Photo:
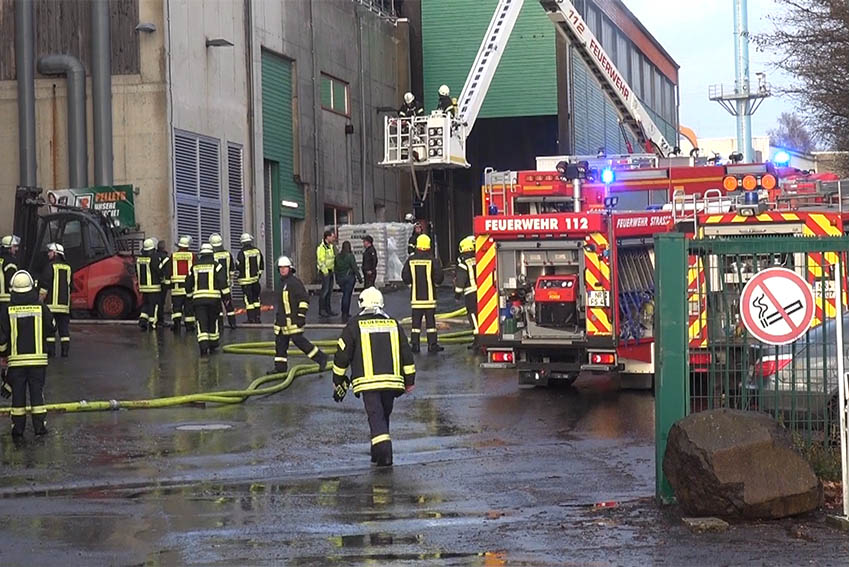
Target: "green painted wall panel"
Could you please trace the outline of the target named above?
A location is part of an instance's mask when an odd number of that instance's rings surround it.
[[[479,118],[557,115],[557,90],[555,48],[556,31],[538,2],[529,0],[523,7],[479,115]],[[459,95],[497,4],[497,0],[422,0],[422,37],[424,80],[424,102],[427,111],[436,107],[438,86],[448,84],[454,98]],[[419,98],[423,93],[416,93]]]
[[[279,187],[278,195],[272,195],[281,215],[301,218],[305,216],[305,204],[303,192],[293,181],[294,169],[292,98],[292,65],[290,61],[274,54],[263,51],[262,56],[262,93],[263,149],[264,158],[279,163],[277,184],[273,183],[273,187]],[[297,208],[281,208],[280,203],[283,199],[299,203]]]

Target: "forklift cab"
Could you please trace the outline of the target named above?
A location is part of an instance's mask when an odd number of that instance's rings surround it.
[[[102,226],[106,221],[100,222],[98,218],[88,212],[68,210],[46,215],[39,217],[38,235],[31,255],[30,270],[37,279],[47,262],[47,245],[52,242],[61,242],[65,250],[65,259],[75,273],[82,268],[116,254],[114,238],[109,227]]]

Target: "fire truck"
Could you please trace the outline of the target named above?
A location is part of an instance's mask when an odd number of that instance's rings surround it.
[[[744,235],[834,236],[844,234],[844,218],[823,204],[808,209],[788,207],[788,202],[770,201],[784,173],[768,164],[735,164],[700,167],[660,167],[649,155],[578,159],[563,156],[537,159],[543,170],[511,172],[486,171],[481,203],[487,214],[474,218],[478,278],[479,341],[487,352],[487,364],[516,365],[521,384],[547,385],[555,381],[573,382],[581,371],[617,373],[626,386],[650,386],[654,369],[655,256],[652,237],[659,232],[679,231],[691,238],[727,238]],[[746,280],[737,266],[703,266],[698,258],[689,259],[688,281],[690,361],[693,372],[705,372],[709,363],[706,277]],[[817,306],[814,326],[835,314],[834,290],[816,288],[822,265],[837,265],[838,257],[824,258],[814,252],[792,263],[814,286]],[[719,281],[708,288],[720,290]]]

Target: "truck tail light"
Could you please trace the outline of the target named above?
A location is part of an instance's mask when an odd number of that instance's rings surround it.
[[[599,365],[612,365],[616,363],[616,355],[613,353],[589,353],[589,360],[590,364]]]
[[[777,373],[789,365],[792,359],[792,355],[787,354],[776,356],[764,356],[755,364],[754,373],[755,377],[762,377],[767,378]]]
[[[514,356],[512,351],[490,351],[490,361],[494,363],[514,363]]]

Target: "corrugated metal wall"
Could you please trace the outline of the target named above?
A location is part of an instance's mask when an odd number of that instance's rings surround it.
[[[557,115],[557,94],[555,52],[555,29],[537,1],[528,1],[523,7],[479,115],[479,118]],[[441,84],[448,84],[455,98],[459,95],[497,4],[497,0],[422,0],[422,40],[425,93],[415,93],[420,100],[424,100],[426,110],[434,109],[437,101],[437,90]]]
[[[278,163],[280,195],[272,204],[275,212],[279,211],[281,215],[304,219],[305,204],[303,192],[296,185],[293,179],[294,170],[292,106],[292,62],[267,51],[262,52],[262,87],[263,153],[264,159],[272,160]],[[283,198],[298,203],[298,208],[281,208],[280,202]]]

